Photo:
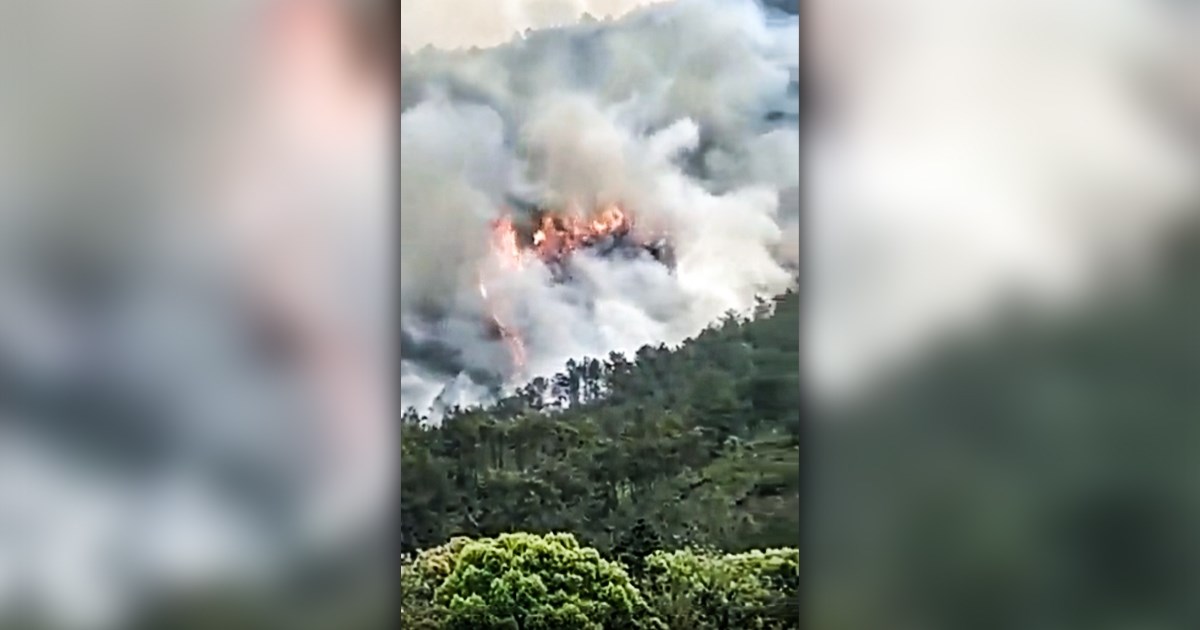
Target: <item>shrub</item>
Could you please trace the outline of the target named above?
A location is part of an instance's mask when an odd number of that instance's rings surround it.
[[[595,549],[580,546],[571,535],[514,533],[477,541],[462,537],[404,560],[401,573],[401,626],[428,630],[459,629],[593,630],[659,628],[698,630],[725,628],[773,630],[799,627],[799,553],[795,548],[728,554],[695,550],[652,552],[644,558],[644,573],[634,583],[621,563],[603,559]]]
[[[446,613],[444,627],[468,630],[511,629],[564,630],[662,628],[621,564],[603,559],[595,549],[580,546],[572,535],[564,534],[540,535],[515,533],[465,543],[457,553],[451,571],[434,593],[434,604]]]
[[[442,623],[447,615],[447,611],[435,604],[434,597],[436,590],[453,571],[457,557],[464,547],[471,543],[471,539],[457,536],[444,545],[421,551],[414,556],[402,559],[400,578],[400,595],[401,627],[423,630],[436,630],[442,627]]]
[[[654,553],[647,560],[643,591],[650,605],[671,628],[706,629],[729,628],[774,630],[799,627],[799,550],[792,548],[723,555],[693,550]]]

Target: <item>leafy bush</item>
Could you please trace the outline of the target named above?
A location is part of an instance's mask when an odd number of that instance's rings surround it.
[[[434,603],[434,595],[436,590],[452,572],[459,553],[473,540],[463,537],[455,537],[446,544],[420,552],[413,556],[403,558],[401,562],[400,584],[401,590],[401,627],[431,630],[442,627],[441,624],[448,612]]]
[[[797,549],[774,549],[727,555],[691,550],[656,552],[647,558],[643,590],[649,603],[671,628],[703,630],[711,628],[768,629],[796,628],[799,624],[799,554]]]
[[[580,546],[571,535],[515,533],[488,539],[455,538],[448,544],[424,551],[402,563],[401,622],[405,628],[446,629],[605,629],[668,628],[684,630],[727,628],[772,630],[798,627],[799,551],[794,548],[727,554],[694,550],[652,552],[643,559],[644,570],[637,581],[631,581],[623,564],[603,559],[595,549]]]
[[[402,621],[406,627],[453,628],[476,630],[515,628],[554,630],[662,628],[621,564],[603,559],[595,549],[580,546],[573,536],[566,534],[541,535],[517,533],[473,541],[459,538],[446,545],[421,553],[402,569]]]

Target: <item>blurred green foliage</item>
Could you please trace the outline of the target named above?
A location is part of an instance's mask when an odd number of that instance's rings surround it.
[[[806,609],[811,627],[827,630],[891,629],[1200,628],[1200,422],[1200,245],[1195,232],[1183,232],[1150,281],[1106,292],[1087,305],[1054,318],[1012,317],[978,336],[955,339],[856,403],[823,411],[811,424],[806,455],[812,491],[806,494]]]

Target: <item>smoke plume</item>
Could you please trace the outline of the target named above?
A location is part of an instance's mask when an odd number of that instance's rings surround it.
[[[556,371],[568,358],[631,351],[647,343],[677,343],[727,313],[753,307],[756,297],[781,292],[794,283],[795,240],[799,209],[798,18],[753,2],[684,1],[643,8],[619,19],[540,31],[491,49],[467,51],[424,50],[402,56],[400,172],[402,404],[424,411],[435,405],[479,402],[491,388]],[[524,246],[539,212],[586,217],[606,207],[619,208],[631,221],[629,240],[645,245],[660,243],[671,250],[669,259],[625,248],[583,247],[559,264],[535,258],[508,272],[490,247],[496,222],[510,220]],[[500,319],[504,330],[520,336],[522,359],[515,362],[507,335],[495,333]],[[479,275],[490,278],[481,294]]]
[[[615,18],[641,6],[653,4],[664,0],[519,0],[458,2],[453,4],[431,0],[401,0],[401,11],[404,18],[401,27],[401,42],[404,49],[415,50],[428,46],[444,49],[494,46],[505,43],[516,33],[575,24],[584,14],[600,18]]]

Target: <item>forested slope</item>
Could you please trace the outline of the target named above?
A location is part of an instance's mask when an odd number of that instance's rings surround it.
[[[553,379],[536,379],[516,394],[485,408],[453,409],[436,425],[410,411],[405,414],[401,440],[401,547],[406,553],[443,544],[454,536],[492,536],[508,532],[572,532],[582,543],[617,557],[632,547],[668,549],[700,545],[729,551],[798,545],[800,488],[799,299],[793,292],[762,304],[756,316],[744,322],[732,317],[675,349],[646,347],[630,358],[615,353],[606,358],[572,362]]]

